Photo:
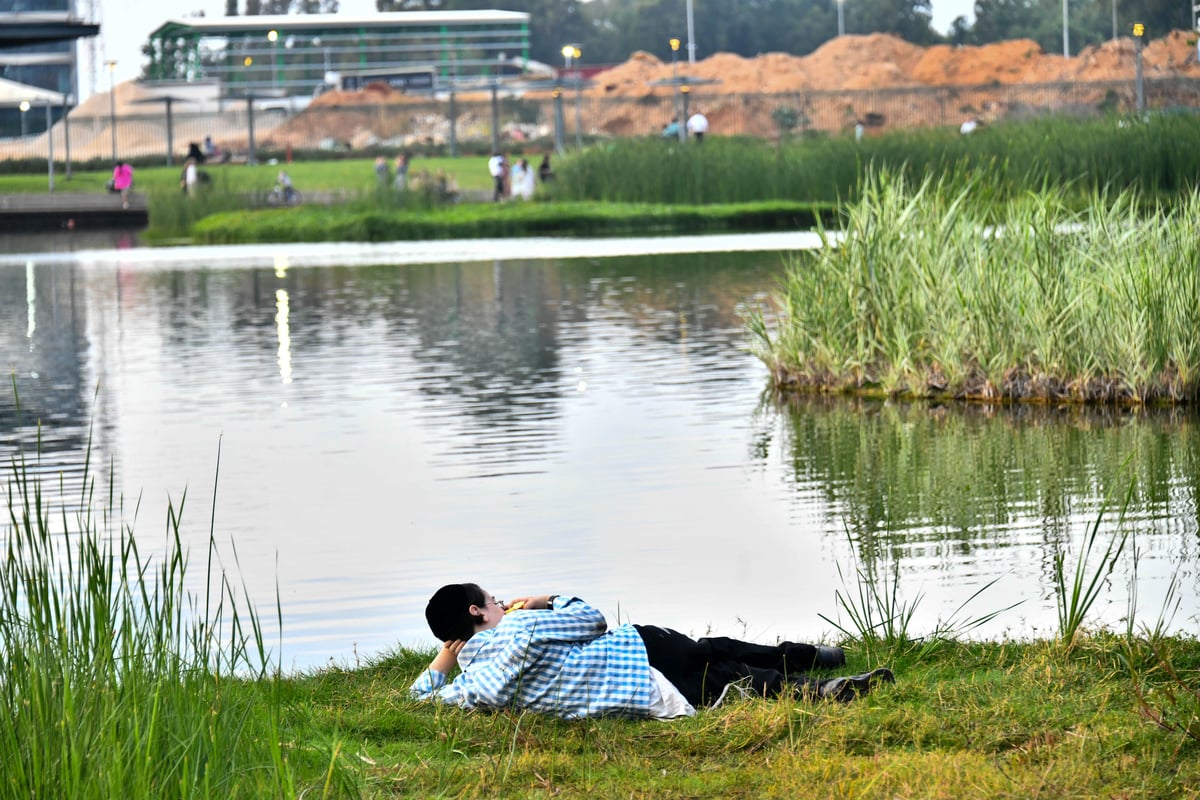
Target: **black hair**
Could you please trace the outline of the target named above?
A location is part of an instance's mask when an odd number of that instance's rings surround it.
[[[440,641],[467,640],[475,633],[475,626],[484,622],[483,615],[472,615],[469,610],[471,605],[482,607],[486,605],[487,599],[481,587],[473,583],[448,584],[437,590],[428,602],[425,613],[427,621],[434,636]]]

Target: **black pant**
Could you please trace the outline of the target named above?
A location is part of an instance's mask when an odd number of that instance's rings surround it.
[[[816,664],[817,650],[813,645],[786,642],[773,646],[757,644],[724,637],[711,637],[695,640],[677,631],[663,627],[634,625],[645,645],[650,665],[664,674],[693,706],[709,705],[718,699],[728,684],[746,678],[751,690],[765,697],[775,696],[785,691],[814,690],[818,681],[803,674]]]

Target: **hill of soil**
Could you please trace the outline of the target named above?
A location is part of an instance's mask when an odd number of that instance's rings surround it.
[[[1059,83],[1079,85],[1119,81],[1129,83],[1119,100],[1128,106],[1135,72],[1135,41],[1125,37],[1087,48],[1073,58],[1046,53],[1033,40],[1013,40],[981,46],[917,46],[887,34],[837,37],[806,57],[771,52],[751,59],[722,52],[693,64],[665,62],[646,52],[636,52],[625,62],[599,73],[584,91],[584,127],[589,133],[615,136],[640,135],[657,131],[674,112],[674,88],[650,85],[680,75],[705,83],[693,91],[716,132],[772,136],[778,131],[771,114],[782,103],[802,107],[808,128],[843,130],[865,117],[876,129],[935,124],[957,124],[966,115],[994,120],[1026,111],[1027,101],[1013,98],[1012,90],[1024,86]],[[399,148],[418,142],[444,142],[448,136],[445,104],[403,94],[380,83],[354,92],[327,92],[289,120],[271,117],[256,119],[257,137],[265,147],[312,147],[334,142],[357,149],[373,145]],[[121,153],[129,155],[162,152],[165,127],[146,118],[162,111],[161,103],[146,102],[152,93],[133,81],[115,86],[114,102],[118,120]],[[177,151],[208,133],[226,150],[244,152],[247,139],[244,117],[235,108],[215,115],[188,115],[188,104],[179,105],[173,131]],[[1143,68],[1145,78],[1200,78],[1194,31],[1176,31],[1144,45]],[[70,115],[89,124],[72,128],[72,149],[76,158],[103,157],[110,147],[109,92],[92,96]],[[538,122],[508,122],[503,132],[508,141],[552,136],[553,100],[549,91],[523,95],[524,117]],[[487,94],[460,94],[457,133],[461,140],[490,138],[490,100]],[[1049,107],[1092,106],[1110,100],[1113,89],[1097,86],[1094,91],[1051,102]],[[30,142],[0,144],[0,157],[26,156]],[[1200,101],[1188,95],[1171,103],[1196,106]],[[890,90],[886,103],[871,94]],[[573,131],[573,114],[567,114],[567,127]],[[45,134],[37,138],[45,152]]]

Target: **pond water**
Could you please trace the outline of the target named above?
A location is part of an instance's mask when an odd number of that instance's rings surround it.
[[[0,257],[0,309],[7,321],[0,346],[20,392],[20,413],[7,389],[0,400],[0,456],[35,449],[41,420],[40,472],[75,498],[88,447],[99,482],[121,496],[143,550],[163,547],[168,503],[187,496],[182,525],[195,573],[202,570],[211,525],[227,569],[273,624],[276,591],[283,611],[282,664],[289,670],[350,663],[398,644],[433,646],[422,612],[429,593],[444,582],[475,580],[500,597],[529,593],[578,593],[619,621],[659,622],[695,634],[713,632],[765,640],[835,638],[834,621],[850,624],[837,596],[859,598],[859,572],[916,607],[909,631],[927,634],[941,621],[970,619],[1018,604],[975,632],[987,636],[1053,636],[1055,553],[1074,555],[1098,518],[1102,546],[1117,529],[1133,536],[1105,585],[1095,619],[1119,627],[1136,595],[1135,622],[1196,632],[1200,448],[1195,417],[1187,413],[1016,409],[770,397],[765,367],[747,352],[742,311],[763,301],[783,274],[783,255],[770,248],[805,246],[795,239],[721,237],[661,248],[654,256],[626,256],[648,245],[551,242],[96,251]],[[1107,496],[1126,510],[1100,513]],[[693,245],[719,252],[669,254]]]

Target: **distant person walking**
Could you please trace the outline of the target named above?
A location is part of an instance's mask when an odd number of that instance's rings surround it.
[[[197,192],[199,187],[199,172],[196,160],[191,157],[186,160],[181,179],[181,187],[186,194],[193,197]]]
[[[697,111],[688,119],[686,125],[688,133],[694,137],[697,142],[701,142],[708,131],[709,127],[709,122],[703,113]]]
[[[544,183],[553,179],[554,175],[551,163],[551,156],[545,153],[538,169],[538,178],[539,182]]]
[[[511,197],[527,200],[532,199],[535,188],[535,175],[527,159],[521,158],[513,168],[511,178]]]
[[[489,159],[488,166],[489,172],[494,182],[494,189],[493,200],[497,202],[502,201],[506,194],[507,163],[504,156],[497,152]]]
[[[389,166],[385,157],[381,155],[376,157],[374,164],[374,169],[378,182],[380,186],[388,186],[390,182]]]
[[[126,161],[118,161],[114,167],[111,180],[107,184],[108,191],[120,194],[123,208],[129,209],[129,198],[133,181],[133,169]]]
[[[401,153],[396,156],[394,165],[395,171],[394,176],[393,187],[395,191],[402,192],[407,189],[407,185],[409,161],[407,154]]]

